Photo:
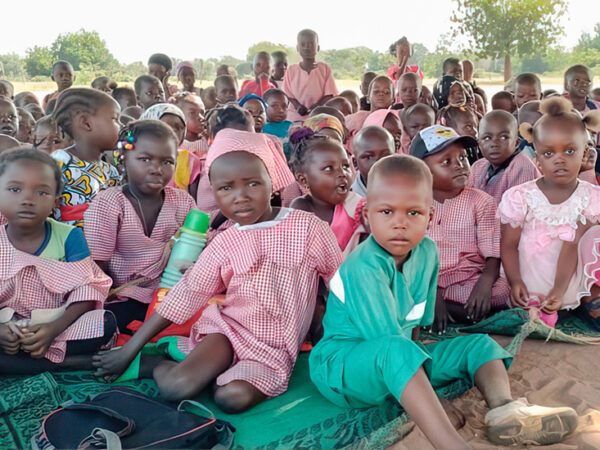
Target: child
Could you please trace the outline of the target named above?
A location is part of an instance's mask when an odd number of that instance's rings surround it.
[[[19,93],[14,96],[14,102],[15,106],[23,108],[29,104],[35,104],[39,106],[39,101],[36,95],[32,92],[28,91],[24,91]]]
[[[506,308],[508,304],[510,288],[506,280],[500,276],[499,222],[496,217],[496,206],[492,197],[481,191],[466,187],[469,176],[469,164],[466,149],[476,145],[475,139],[469,136],[459,136],[453,129],[437,125],[421,130],[412,142],[410,150],[412,155],[424,160],[433,175],[433,218],[427,235],[436,242],[440,253],[440,265],[433,331],[444,334],[449,320],[463,323],[476,322],[486,317],[491,311]]]
[[[359,111],[361,105],[360,98],[356,92],[352,90],[345,90],[341,92],[340,91],[339,96],[342,97],[346,98],[350,103],[352,107],[352,114],[353,114]]]
[[[420,131],[435,124],[435,112],[429,105],[418,103],[405,110],[402,116],[403,131],[402,134],[402,153],[409,154],[410,145],[415,135]]]
[[[70,147],[73,143],[72,138],[66,135],[59,130],[51,116],[43,116],[36,124],[33,135],[33,147],[44,152],[51,154],[56,150]]]
[[[475,112],[470,107],[464,106],[458,107],[449,105],[439,111],[438,123],[444,126],[452,128],[461,136],[467,135],[476,138],[479,120]]]
[[[63,190],[58,207],[54,211],[55,218],[60,221],[79,226],[83,226],[83,214],[91,201],[100,191],[119,183],[120,177],[116,168],[100,159],[102,152],[116,149],[120,126],[119,119],[119,105],[112,97],[100,91],[89,88],[72,88],[63,92],[58,100],[52,117],[58,128],[73,139],[73,145],[67,148],[55,151],[51,156],[59,163],[63,176]]]
[[[12,137],[16,137],[18,131],[19,125],[19,116],[16,108],[14,104],[11,100],[6,97],[0,97],[0,134],[4,134]]]
[[[56,100],[61,92],[71,87],[74,81],[74,71],[72,65],[66,61],[59,60],[52,65],[51,78],[57,85],[57,90],[45,96],[42,102],[42,108],[48,113],[52,113],[52,108],[49,108],[50,103]]]
[[[590,97],[593,101],[598,102],[600,102],[600,87],[596,88],[595,87],[592,91],[591,89]]]
[[[39,104],[35,103],[30,103],[26,105],[25,104],[24,109],[25,109],[32,114],[32,115],[36,121],[40,120],[45,115],[44,111]],[[50,111],[49,114],[51,114]]]
[[[208,111],[217,107],[217,101],[216,90],[214,86],[210,86],[203,89],[202,88],[200,96],[204,104],[207,112]]]
[[[353,109],[351,103],[345,98],[341,96],[337,96],[329,100],[325,103],[325,106],[329,106],[333,107],[337,109],[345,116],[351,115]]]
[[[258,96],[262,96],[266,90],[277,87],[274,83],[270,82],[269,78],[272,62],[270,54],[267,52],[263,51],[255,54],[253,61],[253,69],[255,77],[255,80],[245,80],[239,92],[239,100],[249,94],[254,94]]]
[[[129,87],[116,87],[112,92],[112,96],[119,104],[122,112],[129,107],[132,106],[137,106],[137,99],[135,91]]]
[[[372,166],[380,159],[395,153],[394,137],[383,127],[375,126],[368,126],[361,129],[353,138],[353,154],[352,158],[357,172],[355,180],[350,189],[362,197],[366,197],[368,174]]]
[[[264,145],[267,141],[263,135],[228,129],[218,133],[207,159],[210,181],[222,215],[236,222],[235,226],[216,236],[201,254],[197,262],[168,294],[159,307],[124,347],[117,351],[101,353],[97,358],[98,376],[118,375],[127,367],[148,340],[173,322],[182,323],[206,305],[211,296],[227,291],[224,305],[209,304],[199,320],[193,327],[189,339],[183,339],[178,346],[185,357],[181,363],[165,362],[154,369],[154,377],[163,397],[172,401],[193,398],[216,379],[215,401],[219,408],[229,413],[239,413],[252,407],[269,397],[275,397],[286,391],[299,348],[310,324],[315,303],[319,275],[328,281],[339,264],[341,256],[333,235],[326,225],[311,214],[285,208],[274,208],[269,204],[279,176],[271,149]]]
[[[288,67],[287,54],[282,51],[276,51],[270,54],[273,62],[273,68],[272,75],[270,81],[279,89],[283,89],[283,80]]]
[[[519,140],[517,128],[517,121],[511,113],[501,110],[494,110],[483,117],[479,126],[478,142],[483,158],[475,162],[472,167],[468,186],[481,190],[491,195],[497,205],[499,204],[505,191],[510,188],[538,178],[540,174],[528,155],[519,150]]]
[[[525,103],[522,107],[518,109],[517,117],[518,117],[519,134],[521,139],[519,147],[530,159],[535,159],[535,150],[532,143],[522,136],[521,131],[521,127],[526,126],[526,128],[533,127],[537,121],[541,118],[542,115],[539,110],[541,102],[538,100]]]
[[[105,346],[110,346],[116,329],[113,314],[103,311],[103,304],[110,286],[110,280],[92,261],[85,239],[81,230],[48,218],[62,192],[62,174],[56,163],[49,155],[31,148],[21,148],[3,152],[0,156],[0,212],[7,222],[0,227],[0,246],[2,254],[2,267],[0,281],[0,372],[4,374],[29,374],[47,371],[90,370],[92,354]]]
[[[532,73],[521,73],[515,79],[515,99],[517,108],[521,108],[526,103],[530,101],[537,101],[541,100],[542,96],[541,81],[538,76]]]
[[[338,141],[343,144],[345,141],[345,131],[342,123],[336,115],[324,113],[314,114],[313,113],[303,122],[303,127],[311,129],[315,134],[329,137]],[[322,106],[318,108],[331,108]],[[341,115],[338,111],[332,108],[336,112]]]
[[[362,110],[347,117],[346,122],[347,127],[350,132],[353,133],[359,130],[368,116],[374,111],[382,109],[388,110],[393,105],[395,96],[394,91],[394,83],[390,78],[384,75],[381,75],[374,78],[368,88],[368,93],[370,109],[367,111]]]
[[[399,116],[399,111],[395,110],[381,109],[370,114],[363,123],[363,127],[372,126],[377,126],[382,127],[388,131],[392,136],[394,140],[394,153],[398,153],[401,151],[402,143],[402,125]]]
[[[123,287],[105,307],[114,312],[120,332],[127,332],[126,326],[133,320],[143,320],[169,256],[167,244],[183,224],[190,209],[195,208],[195,203],[187,192],[167,185],[174,176],[178,142],[173,131],[164,123],[153,120],[141,120],[131,123],[121,131],[119,141],[120,153],[119,157],[127,175],[127,183],[122,186],[111,188],[98,194],[84,215],[84,230],[92,257],[113,280],[113,288]],[[131,284],[132,281],[142,279],[139,283]]]
[[[433,96],[436,100],[439,108],[442,108],[448,105],[448,90],[453,82],[462,80],[463,74],[462,65],[459,59],[454,57],[451,57],[444,60],[442,70],[443,74],[442,78],[436,81],[433,88]]]
[[[330,224],[338,242],[340,248],[344,251],[352,236],[361,224],[361,196],[349,190],[352,184],[352,172],[346,151],[339,141],[326,136],[307,133],[298,142],[294,142],[294,150],[291,162],[296,179],[309,193],[295,199],[291,202],[290,207],[313,213],[320,219]]]
[[[363,96],[360,99],[360,111],[370,111],[369,96],[369,88],[372,81],[378,76],[376,72],[369,71],[363,74],[361,79],[360,90]]]
[[[470,448],[453,427],[433,389],[446,385],[453,380],[467,378],[480,389],[490,409],[485,418],[488,439],[501,445],[557,442],[573,431],[577,424],[577,413],[570,408],[545,408],[529,404],[524,398],[513,401],[506,369],[511,363],[511,356],[487,335],[468,335],[424,345],[417,341],[420,327],[433,323],[437,281],[438,258],[435,244],[424,235],[432,218],[432,177],[425,164],[405,155],[394,155],[377,161],[369,175],[369,185],[364,214],[373,234],[343,262],[330,283],[330,293],[324,320],[324,336],[310,353],[309,365],[311,379],[325,397],[340,407],[364,408],[382,404],[390,395],[399,402],[435,448]]]
[[[32,137],[33,129],[36,123],[34,118],[28,111],[23,108],[17,108],[18,118],[19,122],[18,129],[17,133],[15,137],[19,142],[31,144],[33,140]]]
[[[138,105],[143,109],[147,109],[155,104],[165,102],[165,92],[162,84],[159,79],[151,75],[144,75],[137,77],[134,83],[134,88]]]
[[[401,75],[397,83],[397,101],[401,104],[404,109],[408,108],[418,103],[419,97],[421,93],[422,80],[415,72],[408,72]]]
[[[167,96],[177,91],[177,87],[169,85],[169,80],[170,72],[172,69],[172,60],[168,55],[160,53],[155,53],[150,56],[148,62],[148,74],[157,78],[161,82],[164,91]]]
[[[287,120],[288,104],[289,104],[287,96],[281,89],[269,89],[264,94],[263,98],[267,106],[266,111],[266,123],[263,128],[263,133],[271,134],[276,136],[282,140],[282,142],[288,140],[288,132],[292,122]]]
[[[322,105],[335,96],[338,92],[331,70],[327,64],[315,61],[316,55],[320,49],[317,33],[312,30],[306,29],[299,32],[297,38],[297,49],[303,61],[289,67],[285,74],[283,88],[289,99],[291,105],[289,110],[288,119],[294,122],[302,120],[307,116],[309,112],[317,106]]]
[[[256,133],[261,133],[266,120],[266,112],[267,106],[263,99],[259,96],[255,94],[249,94],[239,100],[239,106],[249,111],[253,118],[254,124],[254,129]]]
[[[556,323],[558,310],[575,308],[581,305],[591,323],[600,330],[598,314],[600,290],[597,284],[598,272],[595,264],[600,238],[600,227],[594,226],[600,213],[600,189],[578,178],[588,137],[587,126],[598,128],[598,123],[588,123],[591,116],[584,118],[571,110],[571,103],[559,96],[542,101],[540,109],[543,115],[533,127],[521,127],[526,138],[534,143],[537,163],[542,174],[541,178],[509,189],[504,195],[498,209],[502,224],[501,252],[504,270],[511,285],[511,296],[515,306],[523,307],[532,306],[540,307],[542,320],[551,325]]]
[[[439,106],[431,91],[430,91],[428,87],[423,85],[421,89],[421,93],[419,99],[419,103],[421,103],[431,107],[436,112],[439,107]]]
[[[491,100],[492,110],[503,110],[513,114],[517,109],[514,95],[510,92],[506,91],[500,91],[493,95]]]
[[[593,83],[593,72],[587,66],[581,65],[575,65],[568,68],[564,76],[564,84],[565,92],[564,96],[570,100],[574,108],[583,114],[591,110],[600,109],[600,103],[589,98],[591,87]]]
[[[0,80],[0,96],[3,96],[11,100],[14,100],[14,87],[12,83],[10,81],[6,80]]]
[[[180,148],[191,152],[198,156],[201,160],[205,160],[208,149],[208,142],[205,136],[206,131],[205,114],[205,109],[200,97],[188,91],[181,93],[177,93],[173,95],[174,104],[178,106],[185,115],[186,129],[185,138]]]
[[[200,95],[202,89],[194,86],[196,79],[196,71],[191,62],[187,61],[183,61],[177,64],[176,71],[176,76],[182,86],[182,90],[196,95]]]
[[[93,80],[91,84],[91,88],[97,89],[110,95],[117,87],[117,83],[109,78],[110,77],[102,76]]]
[[[215,79],[214,84],[216,95],[216,99],[217,105],[224,105],[235,102],[237,98],[237,90],[235,80],[231,75],[220,75]]]

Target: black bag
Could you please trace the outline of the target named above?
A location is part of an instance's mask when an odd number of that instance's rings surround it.
[[[97,395],[82,403],[68,403],[50,414],[43,420],[39,431],[32,439],[32,449],[37,450],[68,449],[97,449],[101,448],[112,450],[143,448],[210,448],[222,450],[228,449],[232,446],[234,429],[229,423],[215,419],[212,413],[200,403],[187,400],[182,401],[176,409],[168,404],[162,403],[127,388],[116,388]]]

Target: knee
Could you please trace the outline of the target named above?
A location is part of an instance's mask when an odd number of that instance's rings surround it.
[[[253,386],[247,382],[237,380],[231,382],[224,386],[217,388],[214,395],[215,404],[224,412],[230,414],[236,414],[241,413],[249,409],[266,397]]]
[[[198,393],[196,388],[195,377],[190,374],[181,371],[179,365],[174,365],[173,367],[163,366],[164,367],[158,366],[154,371],[154,378],[159,388],[161,394],[167,401],[179,401],[192,398]]]

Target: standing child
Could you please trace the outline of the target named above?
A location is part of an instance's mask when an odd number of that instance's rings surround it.
[[[74,81],[74,71],[72,66],[69,62],[60,60],[54,63],[52,67],[51,78],[57,85],[57,90],[45,96],[42,102],[42,107],[46,112],[48,114],[52,113],[54,103],[61,92],[71,87]]]
[[[63,92],[58,98],[52,119],[62,131],[73,139],[73,145],[67,148],[55,151],[51,156],[59,163],[63,176],[63,190],[58,207],[54,212],[55,218],[60,221],[79,226],[83,226],[83,214],[92,200],[100,191],[116,185],[120,182],[120,175],[115,167],[100,159],[102,152],[116,149],[120,125],[119,120],[120,108],[116,101],[110,96],[100,91],[89,88],[72,88]]]
[[[127,182],[123,186],[111,188],[98,194],[84,215],[84,229],[92,257],[113,280],[113,288],[121,289],[105,306],[115,314],[120,332],[127,332],[126,326],[133,320],[143,320],[168,259],[169,251],[168,243],[182,225],[190,209],[195,208],[195,203],[187,192],[167,185],[174,175],[178,141],[173,131],[164,123],[154,120],[141,120],[131,123],[119,134],[120,159],[125,171]]]
[[[282,89],[284,77],[288,67],[287,54],[282,51],[276,51],[271,54],[273,65],[273,71],[270,80],[278,89]]]
[[[469,186],[483,191],[492,196],[498,206],[503,194],[510,188],[535,179],[541,175],[527,154],[523,153],[519,148],[519,141],[517,127],[517,121],[511,113],[501,110],[494,110],[483,117],[479,126],[479,133],[478,142],[483,158],[473,164],[470,175]]]
[[[214,80],[214,85],[216,94],[216,98],[217,106],[220,106],[235,102],[236,102],[237,98],[237,89],[235,79],[230,75],[220,75]]]
[[[147,109],[155,104],[165,102],[165,92],[162,84],[159,79],[151,75],[143,75],[135,79],[134,88],[138,104],[142,109]]]
[[[302,59],[301,63],[290,66],[285,74],[283,88],[289,99],[291,105],[288,117],[292,122],[303,120],[316,106],[322,105],[338,93],[336,85],[331,70],[327,64],[315,61],[316,55],[320,49],[317,33],[312,30],[306,29],[299,32],[297,38],[297,49]]]
[[[363,128],[353,137],[353,153],[352,157],[357,173],[354,181],[351,187],[351,190],[364,198],[367,193],[367,186],[368,174],[372,166],[380,159],[395,153],[394,137],[384,128],[379,126],[368,126]]]
[[[517,108],[521,108],[526,103],[532,101],[538,101],[542,99],[541,79],[533,73],[521,73],[515,79],[515,99]]]
[[[468,379],[480,389],[490,409],[485,418],[488,438],[497,445],[549,444],[561,440],[577,427],[577,414],[572,408],[546,408],[530,404],[523,398],[513,401],[506,368],[511,362],[511,356],[487,335],[463,336],[431,344],[417,342],[420,327],[433,323],[439,262],[435,244],[424,236],[432,219],[432,177],[425,164],[405,155],[393,155],[376,162],[369,175],[369,184],[364,214],[373,234],[342,263],[330,283],[330,293],[324,320],[324,336],[311,352],[309,362],[311,379],[325,397],[340,407],[364,408],[382,404],[390,396],[400,403],[435,448],[470,448],[454,428],[433,389],[444,386],[457,379]]]
[[[102,309],[110,284],[110,279],[93,263],[82,230],[48,218],[62,192],[62,174],[56,162],[47,154],[31,148],[22,148],[3,152],[0,157],[0,212],[7,222],[0,227],[0,251],[1,255],[0,290],[0,374],[26,374],[66,370],[90,370],[92,353],[111,344],[116,330],[114,315]]]
[[[239,100],[249,94],[255,94],[262,97],[266,90],[278,87],[268,79],[271,72],[272,60],[270,54],[264,51],[256,54],[253,60],[253,71],[255,76],[255,80],[245,80],[241,87],[239,94]]]
[[[196,71],[191,62],[187,61],[183,61],[177,64],[176,71],[176,76],[182,86],[182,90],[189,93],[194,94],[199,96],[201,92],[201,88],[195,87],[196,75]]]
[[[339,265],[341,255],[333,235],[327,225],[311,214],[291,209],[272,207],[270,201],[279,176],[271,149],[264,144],[268,141],[260,134],[228,129],[222,131],[216,136],[207,159],[210,181],[221,213],[237,224],[215,237],[201,254],[197,262],[171,290],[157,309],[124,347],[117,351],[101,353],[96,359],[99,376],[113,376],[121,374],[149,339],[172,323],[182,323],[188,320],[215,295],[227,291],[224,305],[209,304],[192,329],[189,339],[181,339],[176,354],[180,363],[166,362],[154,368],[153,375],[161,393],[166,399],[179,400],[193,398],[216,380],[214,399],[219,408],[229,413],[243,412],[268,398],[285,393],[302,342],[308,330],[314,310],[319,276],[328,281]]]
[[[496,206],[492,197],[481,191],[466,187],[469,175],[468,148],[477,143],[471,136],[460,136],[451,128],[435,125],[421,131],[412,142],[410,150],[412,155],[424,160],[433,175],[433,219],[427,235],[436,242],[440,255],[440,264],[433,330],[444,334],[449,320],[465,323],[478,321],[487,316],[491,311],[506,308],[508,304],[510,288],[506,280],[500,274],[499,222],[496,217]]]
[[[157,78],[161,82],[164,91],[167,96],[169,96],[177,90],[176,86],[169,85],[169,79],[172,68],[172,60],[168,55],[161,53],[155,53],[150,56],[148,62],[148,74]]]
[[[588,124],[590,117],[583,118],[577,113],[572,112],[570,102],[560,97],[553,97],[542,102],[540,109],[543,115],[534,126],[522,131],[535,147],[537,163],[543,175],[539,179],[511,188],[505,193],[499,206],[499,213],[502,223],[501,247],[503,266],[511,286],[511,296],[515,305],[521,307],[538,306],[542,313],[541,318],[552,326],[557,321],[557,310],[577,308],[580,304],[582,311],[595,327],[600,330],[598,315],[600,308],[600,288],[597,283],[599,274],[596,262],[600,240],[600,227],[594,226],[600,215],[600,189],[578,178],[588,137],[586,126],[598,128],[598,123]]]

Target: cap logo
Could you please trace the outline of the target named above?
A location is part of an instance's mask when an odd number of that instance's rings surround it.
[[[456,136],[456,134],[452,129],[440,127],[435,130],[436,135],[446,138],[451,138]]]

